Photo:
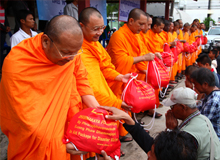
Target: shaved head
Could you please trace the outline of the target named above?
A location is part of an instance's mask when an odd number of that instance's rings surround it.
[[[179,23],[176,21],[173,22],[174,26],[179,26]]]
[[[185,23],[184,26],[185,27],[187,27],[191,25],[189,23]]]
[[[129,21],[130,18],[133,18],[134,20],[135,21],[140,19],[140,15],[143,15],[147,17],[148,19],[148,14],[142,10],[138,8],[134,8],[136,9],[132,9],[129,14],[127,22],[128,21]]]
[[[101,14],[96,8],[92,7],[88,7],[84,9],[83,9],[80,14],[79,17],[79,22],[84,23],[82,24],[86,25],[90,22],[89,21],[91,15],[95,15],[100,18],[102,18],[102,15]]]
[[[48,22],[44,31],[44,34],[46,34],[54,40],[54,41],[59,42],[59,38],[61,34],[65,32],[69,34],[77,34],[82,35],[82,31],[80,26],[76,19],[70,16],[66,15],[59,15],[61,16],[56,16],[54,17]]]

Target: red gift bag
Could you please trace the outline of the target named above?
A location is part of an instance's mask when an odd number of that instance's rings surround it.
[[[110,114],[105,110],[102,109],[88,108],[79,112],[75,115],[72,118],[68,126],[68,128],[63,139],[63,143],[71,143],[76,149],[77,150],[90,152],[94,152],[100,154],[101,154],[102,149],[103,150],[110,156],[116,160],[119,160],[120,156],[120,148],[121,144],[119,138],[119,133],[117,125],[117,122],[114,120],[105,119],[105,116]]]
[[[183,46],[181,42],[179,41],[178,40],[176,45],[177,51],[177,55],[179,55],[183,50]]]
[[[186,41],[183,45],[183,52],[188,52],[189,50],[189,43],[187,42]]]
[[[199,39],[198,37],[196,41],[197,45],[198,46],[202,45],[202,38],[200,36]]]
[[[171,47],[171,50],[174,56],[174,63],[177,62],[178,58],[177,49],[175,45],[172,49]]]
[[[170,48],[169,44],[165,43],[163,47],[164,52],[162,53],[161,53],[164,65],[168,67],[172,67],[174,63],[174,56]]]
[[[207,44],[207,40],[208,41],[206,36],[203,36],[201,37],[202,41],[202,45],[203,45]]]
[[[167,86],[169,83],[169,78],[170,80],[169,73],[166,67],[161,60],[156,57],[155,57],[153,61],[149,61],[148,66],[146,77],[147,77],[147,82],[149,82],[154,89],[158,89],[162,87],[167,87]]]
[[[155,91],[154,90],[148,83],[136,79],[138,75],[137,73],[132,73],[132,75],[128,82],[127,83],[125,88],[122,94],[122,100],[127,104],[133,107],[131,110],[132,112],[136,113],[140,113],[141,111],[145,111],[150,109],[154,109],[154,107],[156,103]]]

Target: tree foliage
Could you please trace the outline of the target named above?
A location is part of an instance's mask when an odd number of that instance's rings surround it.
[[[203,22],[205,25],[207,30],[208,30],[210,26],[209,27],[209,22],[212,21],[213,21],[214,26],[215,25],[215,21],[210,17],[208,17],[204,19]]]
[[[112,12],[118,12],[119,6],[119,4],[117,3],[108,3],[107,8],[107,17],[108,17],[112,15]],[[117,13],[116,16],[118,15]]]

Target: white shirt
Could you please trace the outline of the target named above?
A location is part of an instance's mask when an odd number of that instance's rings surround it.
[[[31,32],[31,34],[32,36],[29,35],[20,28],[19,29],[15,34],[14,33],[10,39],[11,44],[11,48],[12,48],[18,44],[25,39],[33,37],[37,35],[38,33],[34,31],[30,30]]]
[[[77,6],[76,6],[72,3],[67,4],[64,8],[64,15],[68,15],[74,17],[77,21],[78,19],[78,10]]]
[[[212,68],[214,69],[215,73],[217,73],[216,67],[217,69],[217,63],[216,59],[214,60],[212,60],[211,67]]]

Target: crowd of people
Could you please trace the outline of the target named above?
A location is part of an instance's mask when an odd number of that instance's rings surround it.
[[[1,131],[9,138],[8,153],[8,159],[68,159],[80,159],[80,152],[62,143],[65,130],[72,117],[77,113],[87,107],[97,108],[98,107],[113,112],[106,119],[124,120],[125,124],[117,123],[121,142],[128,142],[134,139],[148,155],[148,159],[155,160],[186,160],[206,159],[215,160],[220,160],[220,113],[219,70],[220,65],[218,60],[220,47],[212,45],[207,53],[202,51],[201,43],[197,45],[194,52],[183,51],[177,55],[177,62],[173,61],[171,66],[167,66],[170,79],[167,91],[168,93],[174,89],[174,84],[184,77],[186,78],[186,87],[175,89],[170,98],[160,97],[158,93],[166,88],[155,89],[156,103],[157,107],[163,105],[172,108],[166,112],[166,131],[162,132],[154,139],[124,111],[130,111],[132,107],[125,103],[121,98],[123,90],[131,76],[132,71],[138,73],[138,79],[147,82],[146,75],[149,61],[153,61],[156,57],[163,61],[164,44],[168,44],[171,49],[176,47],[178,43],[191,45],[204,35],[204,24],[195,19],[192,24],[187,23],[183,24],[181,19],[173,22],[152,16],[137,8],[130,11],[127,22],[117,31],[112,35],[106,48],[99,43],[99,39],[105,28],[103,17],[97,9],[89,7],[82,10],[77,20],[70,16],[64,15],[56,16],[49,21],[44,31],[38,34],[31,30],[34,26],[33,14],[25,9],[19,12],[20,29],[11,38],[12,49],[4,61],[0,86],[1,99],[0,103]],[[145,111],[148,116],[159,118],[163,115],[152,110]],[[110,159],[103,150],[102,155],[98,158],[106,160]],[[95,153],[86,153],[83,158],[95,157]],[[171,62],[174,53],[169,52]],[[132,135],[133,139],[126,136],[128,132]],[[182,120],[182,123],[178,125],[177,119]],[[122,150],[121,156],[125,155]]]

